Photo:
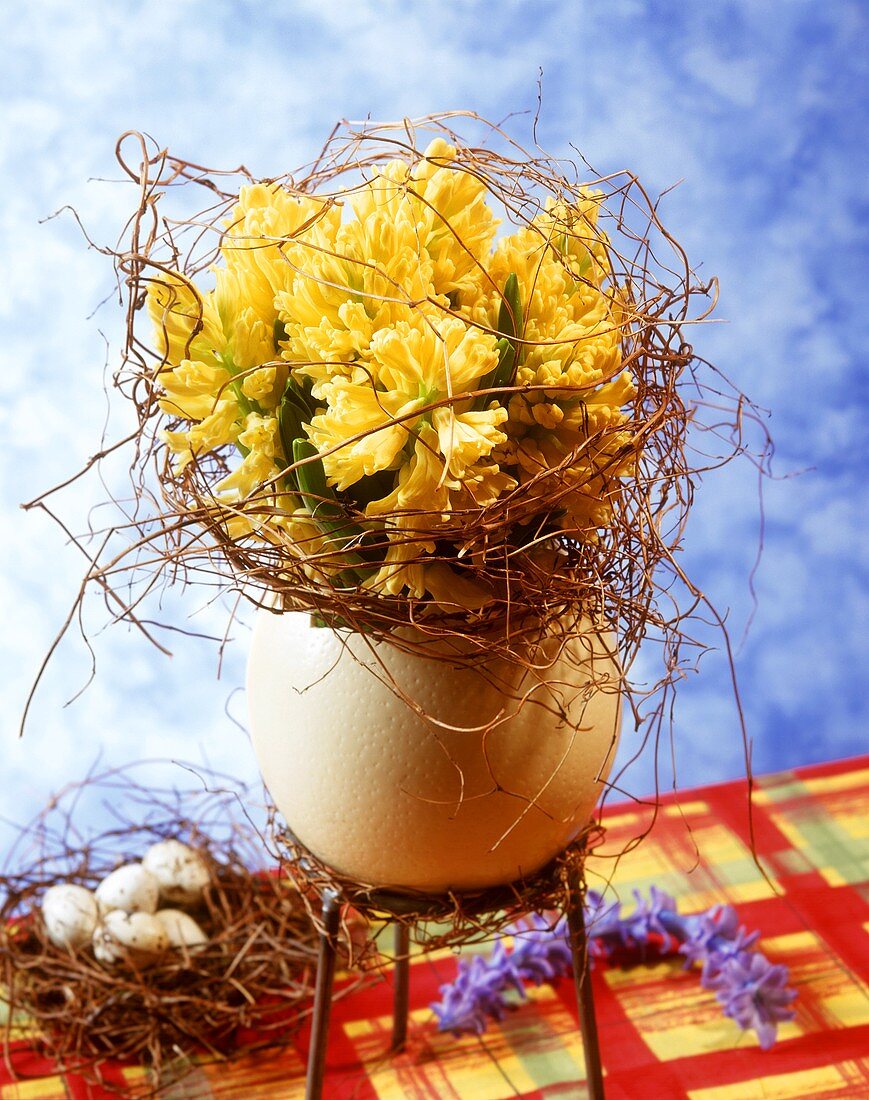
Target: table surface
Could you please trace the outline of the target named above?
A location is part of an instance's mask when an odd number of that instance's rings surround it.
[[[634,888],[646,893],[653,884],[673,894],[684,914],[721,902],[733,904],[746,927],[760,929],[762,950],[771,961],[787,963],[798,995],[795,1021],[782,1026],[774,1048],[761,1052],[755,1037],[724,1017],[715,999],[677,957],[625,970],[598,964],[593,979],[608,1100],[761,1100],[856,1100],[869,1097],[869,854],[869,756],[756,779],[753,814],[754,846],[767,878],[752,858],[746,784],[737,782],[692,790],[663,799],[651,834],[629,854],[613,858],[650,825],[654,808],[621,803],[605,810],[606,842],[588,863],[587,878],[591,888],[610,880],[617,896],[629,902]],[[529,1001],[479,1037],[440,1034],[428,1005],[456,972],[456,959],[449,951],[416,956],[412,959],[409,1044],[405,1053],[388,1058],[392,991],[390,977],[336,1000],[331,1025],[325,1096],[337,1100],[501,1100],[508,1097],[563,1098],[587,1095],[572,983],[567,979],[529,991]],[[202,1065],[160,1095],[170,1100],[220,1098],[250,1100],[301,1100],[304,1094],[304,1057],[309,1033],[304,1029],[287,1049],[235,1058],[230,1064]],[[106,1067],[113,1091],[88,1086],[80,1077],[60,1074],[32,1051],[23,1031],[13,1058],[19,1081],[0,1063],[0,1100],[46,1100],[116,1096],[143,1086],[142,1069]]]

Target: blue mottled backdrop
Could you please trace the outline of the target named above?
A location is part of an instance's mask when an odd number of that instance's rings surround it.
[[[239,626],[217,682],[214,646],[176,636],[171,661],[121,626],[96,637],[97,678],[73,705],[62,707],[90,676],[90,654],[73,635],[58,651],[36,702],[25,740],[17,741],[18,719],[29,683],[75,596],[85,561],[44,517],[17,508],[94,452],[106,413],[102,371],[116,361],[121,334],[109,260],[87,247],[70,216],[39,222],[65,203],[75,207],[96,242],[114,242],[129,208],[129,192],[98,179],[118,176],[112,153],[117,134],[135,127],[193,161],[277,175],[307,160],[338,118],[394,118],[465,107],[494,119],[534,108],[542,69],[541,144],[561,156],[575,144],[600,173],[630,167],[657,193],[683,180],[663,201],[662,212],[702,271],[721,279],[720,323],[694,333],[694,345],[766,409],[777,446],[776,479],[765,485],[765,551],[755,578],[756,608],[747,583],[760,537],[757,478],[747,462],[706,479],[689,533],[683,565],[728,613],[756,769],[767,771],[865,750],[867,701],[861,680],[865,595],[866,317],[866,144],[860,137],[866,110],[866,15],[860,3],[648,2],[457,2],[266,0],[92,0],[87,4],[34,0],[6,13],[0,70],[0,226],[2,582],[3,815],[21,820],[63,782],[80,777],[100,749],[109,763],[149,757],[203,760],[242,777],[256,775],[249,745],[231,718],[243,718],[244,629]],[[683,686],[676,724],[676,771],[681,786],[737,776],[745,765],[726,661],[719,651]],[[220,631],[222,615],[192,591],[173,600],[166,613],[192,629]],[[77,530],[87,523],[95,486],[68,493],[64,515]],[[654,788],[652,757],[646,754],[625,782],[635,795]],[[663,746],[661,784],[673,782],[669,746]]]

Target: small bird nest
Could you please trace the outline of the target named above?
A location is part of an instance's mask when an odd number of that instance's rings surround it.
[[[307,1014],[316,971],[317,933],[294,884],[284,876],[262,869],[262,838],[250,824],[239,822],[239,786],[212,774],[198,791],[154,790],[135,781],[132,768],[97,773],[65,789],[21,835],[0,876],[0,980],[10,1011],[33,1023],[41,1049],[64,1070],[99,1078],[99,1064],[108,1059],[144,1064],[152,1071],[146,1092],[194,1067],[195,1060],[224,1058],[231,1051],[285,1041]],[[97,962],[89,946],[74,950],[58,948],[49,941],[40,911],[41,897],[54,884],[71,883],[93,888],[119,863],[139,859],[151,842],[168,838],[181,839],[201,854],[212,875],[200,908],[191,911],[207,936],[208,944],[199,950],[172,949],[147,968],[131,962],[107,966]],[[97,796],[116,820],[113,828],[84,840],[75,829],[74,812],[81,801]],[[13,1066],[9,1023],[5,1038],[7,1065]]]

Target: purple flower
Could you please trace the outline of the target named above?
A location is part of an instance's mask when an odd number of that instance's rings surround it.
[[[608,957],[615,949],[626,949],[638,951],[644,956],[652,942],[651,938],[654,934],[660,937],[664,952],[671,950],[673,945],[673,921],[682,919],[677,917],[675,900],[668,894],[652,886],[648,902],[635,890],[636,907],[630,916],[622,918],[620,903],[616,901],[608,903],[596,891],[588,891],[586,898],[586,924],[592,955]],[[683,937],[677,934],[677,941]]]
[[[519,980],[520,992],[522,980],[530,980],[539,986],[545,981],[550,981],[570,971],[572,966],[572,956],[567,936],[565,919],[561,919],[554,925],[539,914],[533,914],[530,929],[514,928],[514,946],[512,954],[507,958],[505,965],[510,965]]]
[[[778,1022],[793,1020],[796,1013],[789,1007],[797,995],[795,990],[787,988],[788,970],[783,964],[772,964],[759,952],[741,951],[735,956],[724,959],[714,976],[703,981],[704,987],[714,991],[727,1016],[733,1019],[745,1030],[752,1028],[757,1032],[761,1048],[768,1049],[775,1042]]]
[[[432,1005],[441,1030],[450,1030],[457,1034],[470,1031],[479,1035],[484,1032],[490,1018],[501,1019],[506,1011],[506,1005],[503,999],[504,975],[493,954],[492,963],[480,956],[460,959],[457,979],[452,983],[441,986],[442,1001]]]
[[[759,938],[759,932],[748,933],[740,923],[735,910],[729,905],[713,906],[708,912],[684,919],[687,935],[679,949],[687,958],[687,965],[697,962],[702,965],[701,980],[705,987],[727,960],[748,951]]]
[[[673,921],[667,919],[676,915],[676,903],[673,897],[653,885],[650,890],[649,900],[645,901],[638,890],[633,891],[636,907],[632,915],[627,920],[630,936],[636,946],[643,948],[648,944],[650,935],[655,934],[661,937],[663,952],[669,952],[673,948],[674,940],[670,933],[674,931]]]
[[[728,1015],[744,1029],[756,1029],[763,1050],[775,1041],[778,1023],[795,1016],[790,1006],[797,993],[787,987],[788,971],[783,965],[773,965],[753,947],[760,933],[745,930],[732,906],[714,906],[704,914],[679,916],[674,898],[653,886],[647,901],[635,890],[636,907],[631,915],[623,918],[618,901],[608,902],[596,891],[587,891],[585,918],[591,956],[608,957],[617,949],[637,950],[644,959],[650,947],[662,955],[672,952],[677,943],[688,964],[701,964],[701,985],[714,993]],[[460,960],[456,981],[441,987],[442,1000],[432,1005],[442,1031],[483,1033],[490,1018],[501,1019],[507,1010],[506,993],[512,988],[524,999],[526,982],[543,984],[571,971],[572,960],[565,918],[552,921],[535,914],[513,927],[514,945],[510,953],[499,940],[488,960],[480,956]]]
[[[585,898],[585,920],[587,929],[590,936],[597,936],[603,934],[609,929],[615,926],[620,926],[620,915],[621,905],[619,901],[614,900],[607,902],[602,894],[594,890],[587,890]]]
[[[513,987],[524,1000],[526,981],[539,985],[569,972],[572,966],[572,954],[567,940],[563,918],[554,924],[536,913],[523,925],[514,928],[514,948],[509,955],[500,939],[496,944],[490,959],[479,956],[460,960],[458,977],[453,983],[441,986],[442,1001],[432,1004],[441,1030],[450,1030],[457,1034],[467,1030],[481,1035],[486,1027],[487,1017],[501,1019],[506,1011],[505,991]]]

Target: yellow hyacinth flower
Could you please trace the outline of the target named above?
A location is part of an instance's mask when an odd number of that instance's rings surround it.
[[[406,445],[412,444],[420,421],[437,417],[445,427],[435,435],[435,449],[460,464],[468,446],[467,433],[474,437],[475,460],[488,452],[505,437],[492,429],[507,417],[505,408],[476,413],[428,409],[435,402],[473,390],[477,382],[493,369],[498,359],[491,338],[449,316],[436,322],[417,312],[410,321],[401,321],[376,333],[365,359],[359,361],[356,382],[342,378],[314,385],[313,394],[326,402],[326,411],[312,419],[307,434],[323,455],[324,469],[338,489],[346,489],[363,477],[393,467]]]
[[[306,195],[275,182],[244,186],[224,226],[210,289],[200,288],[180,272],[156,272],[148,291],[148,308],[155,326],[160,406],[172,421],[164,437],[179,470],[210,451],[237,450],[239,457],[212,490],[230,538],[267,540],[302,561],[316,583],[357,583],[385,596],[404,594],[472,611],[484,606],[493,593],[443,557],[443,540],[464,553],[462,528],[482,511],[517,498],[517,516],[540,516],[548,529],[591,541],[611,519],[622,481],[635,462],[628,409],[634,395],[632,376],[623,367],[623,335],[630,316],[626,294],[614,282],[605,234],[597,226],[602,197],[587,191],[572,202],[551,200],[533,221],[496,240],[498,223],[483,179],[440,137],[421,152],[380,165],[340,196]],[[344,545],[363,534],[379,549],[349,569]]]

